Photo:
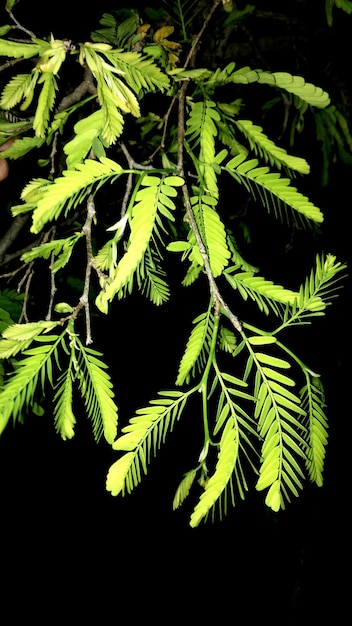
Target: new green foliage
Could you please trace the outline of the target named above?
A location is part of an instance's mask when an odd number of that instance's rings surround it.
[[[0,40],[0,55],[9,68],[1,87],[0,106],[4,119],[0,126],[1,144],[21,133],[21,137],[1,152],[1,158],[34,160],[39,175],[30,176],[7,212],[14,225],[0,240],[0,262],[7,267],[2,276],[16,282],[17,291],[4,285],[0,294],[0,432],[11,421],[22,421],[34,404],[53,417],[53,427],[64,440],[73,438],[78,419],[77,402],[90,422],[94,439],[111,445],[117,456],[107,473],[106,489],[115,496],[128,494],[140,484],[154,458],[181,420],[190,420],[202,442],[192,465],[184,470],[174,496],[173,507],[188,506],[192,493],[198,498],[189,515],[192,528],[204,520],[220,518],[251,488],[263,493],[265,504],[276,512],[301,492],[306,479],[322,485],[328,431],[323,383],[291,344],[290,327],[307,326],[326,313],[345,273],[345,265],[329,253],[319,253],[303,277],[298,271],[289,287],[266,275],[246,258],[246,219],[253,205],[282,227],[318,232],[325,215],[300,189],[300,176],[310,175],[309,161],[270,136],[270,129],[247,118],[246,102],[255,108],[251,87],[278,95],[294,115],[312,113],[325,153],[334,142],[352,144],[346,119],[334,109],[326,90],[288,72],[243,67],[234,59],[220,67],[206,66],[198,41],[207,41],[207,27],[214,22],[218,32],[252,14],[254,6],[241,11],[215,0],[207,15],[195,0],[165,3],[155,23],[134,10],[105,13],[90,40],[79,44],[49,36],[42,40],[26,34],[26,42],[12,39],[5,29]],[[175,381],[144,406],[135,410],[129,421],[123,414],[118,425],[118,392],[121,385],[139,385],[109,373],[103,353],[90,347],[96,326],[113,317],[115,358],[124,361],[120,339],[130,321],[118,317],[120,301],[137,292],[160,308],[166,301],[177,309],[178,324],[189,333],[181,349]],[[184,291],[196,288],[204,295],[195,315],[174,300],[175,265]],[[29,224],[25,242],[14,255],[8,252],[19,224]],[[40,293],[32,290],[31,273],[45,267]],[[31,319],[38,304],[47,308],[45,319]],[[60,79],[72,70],[72,83],[65,89]],[[269,255],[276,253],[268,247],[263,231],[261,248]],[[339,132],[333,136],[331,120],[339,120]],[[173,340],[173,328],[168,329],[168,342]]]

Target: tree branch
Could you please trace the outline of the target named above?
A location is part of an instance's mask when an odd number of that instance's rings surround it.
[[[18,29],[24,32],[30,36],[31,38],[35,37],[35,33],[34,33],[31,31],[22,26],[15,17],[12,12],[11,9],[5,7],[5,9],[15,24],[17,28]]]
[[[92,95],[96,94],[96,87],[93,80],[93,76],[89,68],[85,68],[84,78],[82,82],[69,94],[63,98],[57,108],[57,111],[60,112],[66,109],[70,106],[78,102],[88,93]]]
[[[16,239],[19,233],[28,220],[30,215],[26,214],[23,214],[16,217],[7,231],[0,241],[0,266],[4,264],[4,258],[7,251],[12,244]]]

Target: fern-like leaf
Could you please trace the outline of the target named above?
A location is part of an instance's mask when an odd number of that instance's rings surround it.
[[[306,384],[301,390],[300,394],[302,401],[302,408],[306,411],[307,417],[307,434],[306,438],[308,447],[306,466],[310,480],[320,486],[323,484],[323,475],[326,447],[328,439],[328,421],[324,410],[325,406],[325,398],[323,386],[319,378],[315,377],[312,379],[308,372],[306,374]]]
[[[41,258],[48,259],[52,254],[56,256],[59,255],[65,258],[66,265],[68,259],[67,257],[71,255],[75,244],[83,235],[81,232],[64,239],[59,239],[33,247],[30,251],[26,252],[21,256],[21,261],[30,262],[37,258]],[[63,266],[63,259],[58,259],[58,263],[54,262],[52,269],[54,273],[61,267]]]
[[[200,370],[204,364],[209,353],[214,324],[214,318],[210,308],[206,312],[198,316],[193,321],[194,327],[188,340],[185,351],[180,362],[176,384],[179,386],[189,382],[191,378],[195,375],[195,372]]]
[[[136,201],[132,210],[132,217],[130,225],[131,230],[128,248],[126,252],[118,264],[113,277],[104,291],[98,296],[97,303],[98,308],[104,311],[108,301],[112,300],[117,293],[128,283],[139,265],[146,250],[154,228],[157,210],[157,206],[158,196],[160,191],[161,179],[156,176],[144,176],[142,181],[143,189],[137,192],[136,197]]]
[[[112,443],[116,436],[118,416],[118,409],[113,399],[114,397],[113,386],[109,374],[106,372],[107,366],[101,359],[101,353],[84,346],[77,336],[74,340],[77,344],[79,351],[77,362],[78,371],[76,375],[79,379],[79,388],[86,407],[87,414],[92,423],[95,440],[98,442],[103,434],[108,443]]]
[[[108,180],[118,177],[122,172],[122,168],[115,162],[105,157],[98,161],[87,159],[83,164],[77,164],[75,170],[68,170],[63,172],[63,176],[56,179],[53,183],[42,188],[33,213],[33,223],[31,229],[32,233],[39,233],[46,223],[58,218],[66,206],[66,214],[86,197],[91,193],[92,185],[98,187]],[[24,193],[29,192],[25,188]]]
[[[231,417],[226,422],[220,441],[218,459],[214,473],[205,484],[204,490],[200,497],[198,504],[194,508],[190,521],[190,526],[194,528],[199,525],[200,521],[206,516],[217,500],[218,500],[230,479],[235,466],[238,453],[238,443],[237,432]]]
[[[13,77],[10,80],[3,89],[0,100],[0,106],[4,109],[9,110],[28,98],[30,98],[35,88],[36,83],[39,78],[39,72],[35,72],[30,74],[20,74]]]
[[[74,436],[74,428],[76,421],[73,411],[73,380],[74,374],[72,370],[73,362],[70,360],[70,365],[61,375],[58,380],[56,392],[53,399],[54,405],[54,420],[56,432],[59,433],[63,440],[70,439]]]
[[[283,311],[278,307],[278,303],[285,306],[294,306],[298,296],[297,292],[287,289],[282,286],[260,276],[256,276],[254,271],[239,271],[242,269],[237,265],[229,268],[225,270],[224,275],[231,287],[238,290],[244,300],[250,298],[255,301],[261,311],[268,315],[271,309],[276,315],[280,316]],[[320,297],[318,302],[321,303]]]
[[[186,137],[189,137],[190,144],[200,145],[199,158],[199,176],[203,183],[204,188],[211,196],[218,197],[218,188],[215,167],[214,169],[215,159],[215,138],[217,135],[217,129],[215,123],[220,121],[220,115],[214,102],[210,100],[203,100],[205,101],[193,103],[187,122],[187,126]]]
[[[49,124],[50,115],[55,103],[55,93],[58,88],[57,82],[55,76],[50,72],[44,72],[37,83],[43,83],[43,86],[39,95],[37,106],[33,122],[33,128],[37,137],[44,138]]]
[[[251,70],[247,66],[236,71],[231,75],[231,79],[234,83],[247,84],[255,82],[280,88],[285,90],[299,98],[307,104],[320,108],[324,108],[330,104],[330,97],[323,89],[305,81],[301,76],[296,76],[286,72],[271,72],[259,70]]]
[[[261,381],[258,391],[254,417],[258,420],[258,431],[263,440],[262,451],[262,459],[259,478],[255,488],[260,491],[268,488],[265,502],[272,510],[277,511],[285,506],[285,500],[290,500],[290,493],[298,497],[299,491],[303,487],[302,480],[304,476],[296,457],[306,459],[307,445],[305,439],[306,428],[302,422],[306,416],[306,411],[302,408],[300,398],[288,388],[293,385],[294,381],[277,370],[290,368],[290,364],[283,359],[259,351],[252,355]]]
[[[177,488],[175,494],[173,501],[173,510],[175,510],[181,506],[189,494],[197,474],[197,469],[193,469],[186,473]]]
[[[67,166],[67,169],[73,169],[76,163],[82,162],[89,154],[91,148],[97,146],[99,136],[102,132],[104,121],[103,109],[98,109],[97,111],[77,122],[74,127],[75,137],[64,145],[64,151],[67,156],[66,162]],[[105,154],[97,154],[96,149],[94,151],[97,157],[105,156]]]
[[[214,277],[221,275],[224,269],[228,264],[231,254],[228,248],[225,228],[217,212],[212,206],[213,197],[202,194],[190,198],[194,214],[200,234],[208,255],[211,270]],[[203,263],[193,231],[189,230],[189,241],[192,246],[192,252],[189,259],[196,260],[202,265]]]
[[[141,482],[142,472],[146,474],[148,464],[151,458],[165,441],[167,434],[173,429],[175,422],[180,419],[186,402],[191,392],[184,393],[177,391],[159,392],[159,398],[151,401],[147,407],[137,410],[135,416],[131,418],[129,424],[122,429],[122,434],[113,444],[113,449],[126,452],[127,453],[110,467],[107,477],[106,488],[114,495],[129,493]]]
[[[161,266],[160,259],[154,249],[148,246],[146,253],[138,270],[137,283],[139,286],[141,293],[147,296],[151,302],[157,306],[159,306],[168,301],[170,294],[169,286],[165,279],[166,273]]]
[[[81,48],[81,63],[84,59],[97,82],[97,91],[98,99],[103,111],[104,123],[102,131],[102,137],[109,145],[115,143],[116,139],[121,135],[124,123],[121,112],[130,113],[136,117],[140,116],[139,102],[134,94],[131,90],[116,74],[122,74],[122,72],[106,62],[102,56],[103,52],[107,53],[106,48],[111,48],[105,44],[98,44],[85,43]]]
[[[263,129],[249,120],[236,120],[235,124],[245,136],[252,151],[271,165],[280,170],[284,166],[291,170],[295,170],[302,174],[308,174],[310,170],[308,163],[305,159],[288,154],[284,149],[278,146],[263,133]]]
[[[38,338],[42,333],[46,333],[53,329],[59,323],[50,321],[41,321],[24,324],[12,324],[5,329],[2,334],[2,338],[0,341],[0,358],[4,359],[12,357],[25,350],[31,345],[32,341]]]
[[[319,223],[323,222],[323,215],[318,207],[317,207],[305,196],[299,192],[291,183],[290,178],[283,178],[280,173],[273,172],[266,166],[258,167],[258,160],[254,159],[246,160],[246,155],[240,154],[229,161],[225,167],[225,169],[230,175],[247,189],[256,199],[258,196],[268,211],[272,208],[281,216],[282,204],[290,209],[304,219],[313,221]]]
[[[133,51],[109,50],[111,51],[104,51],[104,54],[111,64],[115,67],[123,74],[127,84],[138,94],[142,92],[148,92],[158,90],[163,91],[169,89],[169,77],[154,63],[153,59],[144,56],[137,52]]]
[[[28,59],[41,54],[48,48],[48,42],[38,39],[33,40],[31,43],[26,43],[14,41],[8,41],[4,39],[0,39],[0,57],[21,58]]]
[[[96,302],[99,309],[106,313],[108,304],[122,289],[132,281],[135,273],[142,262],[149,245],[153,232],[160,236],[161,216],[165,216],[169,219],[174,219],[170,211],[176,208],[171,198],[177,195],[176,187],[182,186],[184,180],[178,176],[168,176],[164,178],[154,175],[144,175],[141,181],[142,188],[137,192],[131,214],[130,226],[131,230],[127,250],[119,262],[105,289],[99,295]]]
[[[336,262],[336,256],[329,254],[327,255],[316,256],[316,264],[300,288],[297,296],[290,311],[286,311],[284,322],[287,325],[303,324],[309,318],[323,315],[327,305],[331,304],[331,299],[337,295],[336,293],[340,286],[340,282],[344,276],[346,265],[340,262]]]
[[[0,394],[0,433],[3,432],[11,416],[15,422],[21,414],[23,410],[27,410],[34,402],[34,398],[39,384],[43,388],[46,381],[53,385],[52,370],[52,362],[58,362],[58,347],[61,341],[63,334],[59,336],[45,336],[45,342],[37,347],[28,349],[24,353],[26,356],[17,363],[17,368],[10,378],[5,384]]]

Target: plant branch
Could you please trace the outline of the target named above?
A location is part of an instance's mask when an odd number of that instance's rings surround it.
[[[23,318],[27,324],[29,321],[27,314],[27,304],[29,296],[29,292],[30,284],[32,280],[34,274],[33,267],[33,261],[28,267],[26,272],[24,276],[20,282],[16,291],[20,292],[22,286],[25,282],[25,292],[22,310],[20,318],[18,323],[21,323]]]
[[[86,269],[84,287],[83,293],[80,299],[81,305],[85,308],[86,322],[86,346],[92,343],[90,314],[89,307],[89,294],[91,271],[94,261],[92,246],[92,223],[95,217],[95,206],[93,196],[90,194],[87,204],[87,215],[85,223],[82,229],[85,235],[86,239],[87,262]]]
[[[57,289],[55,281],[55,275],[53,271],[54,258],[55,258],[54,254],[52,252],[51,257],[50,264],[49,268],[50,270],[50,280],[51,284],[50,295],[48,310],[46,317],[46,320],[51,320],[52,313],[54,301],[55,296]]]
[[[198,228],[191,204],[187,183],[182,186],[182,191],[185,205],[187,220],[195,236],[198,248],[203,260],[204,267],[208,280],[211,296],[213,300],[215,308],[215,315],[219,316],[221,308],[225,312],[236,330],[241,333],[242,327],[240,320],[232,312],[221,296],[215,280],[211,270],[209,258],[207,251]],[[184,178],[183,152],[184,148],[185,123],[184,118],[185,96],[189,81],[184,81],[180,89],[179,94],[178,134],[178,147],[177,168],[180,176]]]
[[[126,146],[123,142],[120,142],[120,146],[123,153],[127,161],[129,169],[145,170],[149,170],[154,169],[152,165],[142,165],[136,162],[131,155],[128,150]],[[128,203],[132,190],[133,176],[133,172],[129,172],[128,174],[125,191],[121,206],[121,218],[125,215],[127,208]]]
[[[218,6],[222,3],[222,0],[215,0],[214,3],[205,19],[201,28],[197,35],[195,37],[192,45],[187,56],[184,64],[184,68],[186,68],[192,59],[196,49],[202,36]]]
[[[82,229],[86,239],[86,247],[87,259],[84,284],[83,292],[79,300],[79,302],[72,312],[66,317],[61,318],[61,323],[71,320],[75,320],[83,307],[85,309],[86,323],[86,346],[92,343],[91,325],[89,303],[89,294],[91,274],[92,267],[94,266],[94,258],[92,246],[92,223],[96,214],[93,196],[92,194],[88,197],[87,206],[87,214],[85,222]]]
[[[93,80],[93,76],[89,68],[85,68],[84,78],[82,82],[69,94],[63,98],[57,108],[57,111],[60,112],[66,109],[74,104],[78,102],[88,93],[92,95],[96,95],[96,87]]]
[[[163,131],[161,140],[158,146],[150,156],[148,160],[152,161],[156,154],[161,150],[165,148],[165,142],[167,133],[169,117],[170,117],[172,110],[177,100],[177,95],[175,95],[172,99],[167,111],[165,114],[163,118]]]
[[[35,33],[34,33],[31,31],[22,26],[15,17],[12,12],[11,9],[5,7],[5,9],[15,24],[18,29],[24,32],[30,36],[31,38],[35,37]]]
[[[23,215],[23,214],[17,216],[5,234],[0,241],[0,266],[5,264],[6,259],[5,255],[7,251],[12,244],[16,239],[19,233],[29,218],[29,214]]]

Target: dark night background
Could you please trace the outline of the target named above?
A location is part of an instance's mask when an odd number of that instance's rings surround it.
[[[188,424],[185,418],[153,464],[147,477],[129,498],[112,498],[105,490],[106,471],[117,456],[103,442],[96,446],[83,419],[78,423],[76,437],[70,442],[60,441],[54,432],[50,414],[41,418],[29,416],[25,424],[6,430],[0,440],[0,513],[2,613],[3,625],[21,623],[24,617],[36,623],[119,623],[126,620],[133,624],[145,619],[158,624],[178,623],[251,624],[259,622],[285,626],[326,623],[346,623],[349,610],[351,546],[350,541],[350,465],[351,410],[349,401],[351,328],[350,307],[350,276],[333,308],[307,334],[307,345],[297,346],[324,378],[330,427],[324,487],[307,486],[300,498],[293,501],[286,510],[275,516],[264,507],[262,494],[253,494],[234,508],[222,523],[203,525],[196,529],[188,528],[190,505],[176,512],[171,511],[174,492],[183,471],[188,470],[197,454],[188,439]],[[159,388],[171,386],[188,330],[178,324],[184,307],[198,309],[196,301],[189,302],[189,293],[180,289],[163,311],[137,297],[129,303],[121,302],[114,318],[96,332],[96,348],[106,350],[111,372],[124,378],[123,388],[115,388],[121,415],[128,416],[133,409],[146,403]],[[319,187],[319,158],[312,148],[311,197],[327,216],[318,246],[351,265],[349,220],[351,166],[336,164],[327,189]],[[55,4],[40,2],[20,2],[15,16],[42,37],[53,31],[56,37],[86,38],[103,11],[114,6],[113,2],[86,4],[65,1]],[[303,247],[298,257],[290,259],[282,271],[295,272],[297,262],[303,267],[311,252]],[[326,26],[328,42],[343,45],[342,40],[331,40]],[[325,55],[335,55],[337,48],[327,48]],[[169,324],[174,329],[170,340]]]

